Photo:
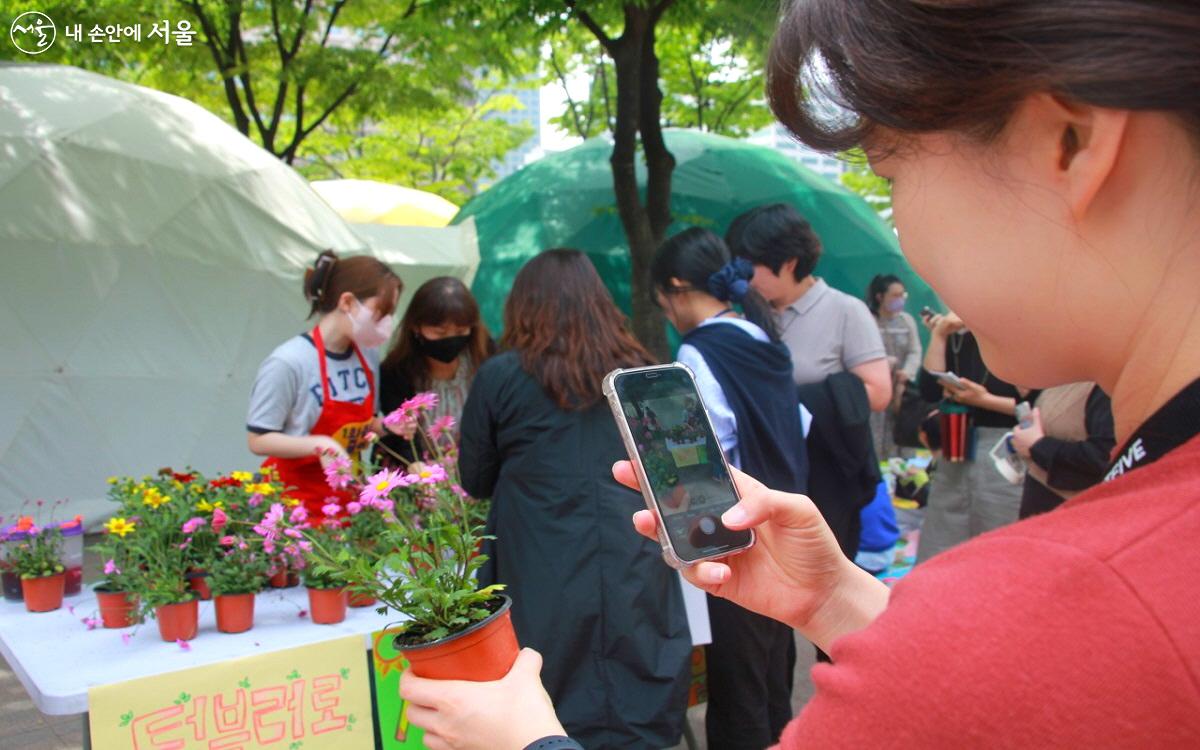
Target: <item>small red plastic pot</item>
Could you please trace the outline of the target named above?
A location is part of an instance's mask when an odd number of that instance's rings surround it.
[[[240,633],[250,630],[253,626],[255,594],[251,593],[243,594],[228,594],[215,596],[214,601],[218,631],[225,633]]]
[[[354,592],[348,594],[348,606],[352,608],[361,608],[373,606],[377,603],[377,599],[367,594]]]
[[[507,675],[520,652],[511,620],[511,598],[501,595],[501,602],[489,617],[455,634],[431,643],[413,645],[405,643],[403,635],[396,637],[395,646],[409,662],[414,675],[425,678],[450,680],[495,681]]]
[[[196,636],[198,631],[198,599],[193,599],[187,602],[160,606],[155,609],[155,615],[162,640],[168,642],[193,640]]]
[[[208,601],[212,599],[212,592],[208,582],[208,573],[201,569],[192,568],[186,575],[190,589],[198,594],[200,599],[204,601]]]
[[[115,629],[128,627],[137,623],[138,598],[125,592],[115,591],[104,591],[97,589],[96,594],[103,627],[109,629]]]
[[[336,624],[345,620],[348,603],[348,598],[344,587],[339,588],[321,589],[307,588],[310,605],[310,618],[314,624]]]
[[[35,578],[21,579],[23,596],[27,611],[36,613],[53,611],[59,609],[62,605],[65,588],[65,573],[59,573],[54,575]]]

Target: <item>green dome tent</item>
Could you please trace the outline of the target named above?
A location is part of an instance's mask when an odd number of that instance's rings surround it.
[[[692,225],[704,227],[723,235],[730,222],[740,213],[763,204],[786,202],[797,208],[813,225],[825,249],[816,273],[836,288],[862,298],[871,278],[878,273],[894,273],[902,279],[910,292],[909,310],[915,314],[923,305],[938,306],[934,293],[910,268],[901,253],[894,233],[861,198],[772,149],[725,137],[691,130],[667,129],[666,141],[677,162],[672,184],[673,233]],[[452,223],[475,217],[481,260],[473,286],[488,327],[500,331],[505,298],[519,267],[543,249],[553,247],[573,247],[587,252],[621,307],[630,310],[629,252],[615,204],[609,160],[613,143],[606,137],[595,137],[570,150],[547,156],[503,180],[466,204]],[[645,169],[639,161],[639,182],[645,188]]]

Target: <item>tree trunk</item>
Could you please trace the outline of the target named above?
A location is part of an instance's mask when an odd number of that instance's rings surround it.
[[[663,140],[660,117],[662,96],[658,86],[658,61],[654,51],[654,28],[658,15],[653,10],[635,5],[626,5],[624,32],[611,49],[617,75],[617,102],[614,132],[614,148],[610,159],[617,207],[630,249],[631,285],[631,306],[634,334],[657,358],[666,359],[668,355],[664,316],[654,302],[654,292],[649,276],[652,259],[670,223],[670,199],[671,177],[675,162]],[[636,170],[639,133],[648,170],[646,202],[642,202],[637,183]]]

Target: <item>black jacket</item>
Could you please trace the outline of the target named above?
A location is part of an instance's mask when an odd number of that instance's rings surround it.
[[[857,553],[859,538],[861,509],[872,500],[881,477],[869,423],[870,409],[865,387],[861,379],[847,371],[829,376],[822,382],[798,386],[799,400],[814,417],[807,439],[809,466],[809,495],[833,531],[844,553],[852,560]]]
[[[602,402],[584,411],[569,412],[559,409],[535,380],[522,369],[516,354],[510,351],[488,361],[479,369],[463,413],[460,466],[463,486],[473,496],[493,499],[488,531],[498,538],[486,548],[492,557],[480,583],[503,582],[514,601],[512,619],[520,645],[536,648],[544,657],[542,680],[568,733],[586,748],[662,748],[678,743],[686,710],[691,642],[677,574],[663,562],[658,545],[634,532],[629,518],[644,505],[641,496],[612,480],[611,465],[626,456],[609,408]]]

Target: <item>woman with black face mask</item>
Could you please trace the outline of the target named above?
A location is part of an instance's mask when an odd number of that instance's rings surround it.
[[[387,414],[417,393],[432,391],[439,397],[432,414],[434,419],[453,418],[455,436],[467,394],[478,367],[496,349],[481,318],[478,304],[467,287],[455,277],[437,277],[426,282],[417,290],[405,313],[395,341],[381,366],[380,402],[383,413]],[[387,450],[377,452],[377,458],[385,463],[394,464],[398,456],[406,462],[421,459],[412,453],[411,439],[416,432],[416,424],[408,424],[382,440]]]

